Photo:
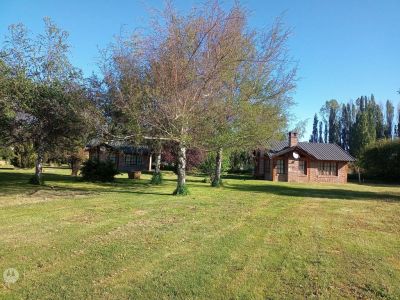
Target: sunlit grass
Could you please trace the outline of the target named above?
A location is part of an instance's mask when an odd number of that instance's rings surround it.
[[[239,177],[224,178],[224,188],[212,188],[199,177],[189,177],[188,183],[191,193],[188,197],[176,197],[172,195],[175,185],[173,174],[167,174],[163,186],[149,185],[150,175],[143,175],[140,181],[127,180],[127,175],[120,175],[114,184],[86,183],[68,176],[69,170],[45,169],[46,186],[38,187],[27,184],[32,171],[0,170],[0,273],[11,267],[19,271],[20,277],[16,284],[0,284],[0,298],[59,299],[90,299],[229,298],[339,298],[400,298],[400,187],[376,185],[309,185],[266,182]]]

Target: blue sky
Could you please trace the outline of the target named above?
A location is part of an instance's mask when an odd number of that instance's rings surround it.
[[[249,0],[240,2],[250,11],[249,24],[259,29],[268,28],[275,18],[283,13],[285,22],[293,31],[289,46],[291,55],[299,62],[299,82],[294,98],[297,104],[294,109],[297,120],[309,119],[306,139],[310,132],[313,115],[327,99],[335,99],[345,101],[373,93],[378,101],[383,102],[390,99],[396,103],[400,103],[400,95],[396,92],[400,87],[400,0],[296,0],[264,1]],[[108,44],[123,26],[134,28],[146,26],[150,8],[161,8],[164,1],[127,0],[123,1],[93,0],[70,0],[66,1],[56,0],[0,0],[0,42],[4,38],[9,24],[22,22],[36,34],[43,29],[42,17],[49,16],[62,28],[70,32],[70,41],[72,45],[72,59],[74,64],[83,69],[86,75],[96,70],[96,59],[98,55],[98,49]],[[175,1],[176,7],[181,10],[186,10],[200,1]],[[224,4],[228,6],[233,2],[225,0]]]

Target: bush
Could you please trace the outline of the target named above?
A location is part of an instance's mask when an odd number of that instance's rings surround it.
[[[91,181],[111,182],[115,180],[114,179],[115,175],[119,174],[119,173],[115,166],[115,162],[110,161],[88,160],[83,163],[81,170],[82,177],[84,180]]]
[[[221,178],[219,181],[218,181],[214,179],[213,179],[211,183],[211,186],[214,187],[219,187],[223,186],[223,182]]]
[[[398,181],[400,178],[400,140],[390,141],[392,140],[380,140],[367,147],[363,152],[359,159],[359,163],[364,170],[366,177],[370,178],[374,178],[378,180],[384,179],[387,180],[394,180]]]
[[[154,185],[158,185],[162,184],[163,180],[163,176],[161,172],[159,173],[153,173],[150,183]]]
[[[204,183],[210,183],[210,178],[208,177],[204,177],[202,181]]]
[[[11,160],[14,156],[14,154],[11,148],[9,147],[1,147],[0,145],[0,159],[2,159],[7,161]]]
[[[190,193],[187,186],[185,185],[178,187],[173,193],[173,195],[181,196],[185,196],[190,194]]]
[[[22,143],[24,144],[19,144],[15,145],[14,150],[14,156],[11,160],[11,164],[16,167],[21,168],[33,168],[35,164],[36,156],[35,151],[34,153],[33,145],[30,143]]]
[[[168,170],[176,172],[177,157],[176,156],[177,150],[176,146],[177,146],[175,142],[168,142],[163,145],[162,154],[161,156],[162,160],[161,164],[163,170]],[[199,166],[203,162],[206,155],[204,151],[197,148],[189,148],[186,152],[186,171],[191,171]]]
[[[247,151],[235,151],[230,154],[230,168],[229,172],[231,173],[238,174],[245,174],[252,173],[252,172],[254,165],[253,159],[251,154]]]
[[[216,164],[216,154],[214,153],[208,153],[207,157],[199,167],[199,170],[204,173],[208,175],[212,178],[214,176]],[[222,160],[221,174],[227,171],[228,171],[230,166],[230,162],[229,158],[223,155]]]

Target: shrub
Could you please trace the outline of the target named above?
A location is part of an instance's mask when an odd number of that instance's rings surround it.
[[[177,173],[176,168],[177,163],[176,160],[176,154],[177,150],[176,147],[176,143],[172,142],[168,142],[163,145],[162,156],[161,154],[162,161],[161,165],[163,170],[167,170],[174,171],[174,173]],[[186,152],[186,171],[190,172],[193,171],[200,166],[200,165],[204,160],[206,156],[205,151],[201,150],[197,148],[189,148]]]
[[[110,182],[114,181],[114,177],[119,173],[115,166],[114,162],[110,161],[88,160],[83,163],[81,170],[82,177],[84,180],[93,181]]]
[[[214,183],[214,181],[216,162],[216,157],[215,153],[209,153],[203,163],[199,166],[200,171],[206,174],[210,177],[212,183],[213,183],[215,184],[211,186],[220,186],[221,184],[219,183]],[[230,165],[229,157],[225,156],[223,156],[222,160],[221,173],[226,173],[229,169],[229,163]]]
[[[380,140],[367,147],[363,152],[359,159],[359,163],[364,170],[366,175],[370,178],[381,179],[394,180],[398,181],[400,177],[400,140],[390,141],[392,140]]]
[[[230,166],[229,173],[242,174],[247,174],[252,172],[253,168],[253,159],[251,154],[247,151],[235,151],[230,154],[229,159],[230,157]]]
[[[173,195],[181,196],[185,196],[190,194],[188,187],[185,185],[181,185],[183,186],[177,187],[177,188],[173,193]]]
[[[11,160],[14,156],[14,154],[12,150],[12,148],[8,147],[4,147],[0,146],[0,159],[3,159],[7,161]]]
[[[214,178],[211,183],[211,186],[214,187],[219,187],[223,186],[223,182],[221,178],[219,181]]]
[[[158,185],[162,184],[163,180],[163,176],[161,172],[159,173],[153,173],[150,183],[154,185]]]
[[[210,178],[207,176],[208,177],[204,177],[202,181],[204,183],[210,183]]]
[[[33,146],[31,143],[21,143],[23,144],[19,144],[15,145],[14,150],[14,156],[11,160],[11,164],[16,167],[21,168],[33,168],[35,164],[36,156],[36,155],[34,151]]]

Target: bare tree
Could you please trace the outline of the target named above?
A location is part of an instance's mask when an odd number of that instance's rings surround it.
[[[227,11],[223,10],[216,0],[193,10],[187,15],[180,15],[169,3],[163,11],[157,13],[151,25],[151,30],[145,34],[138,32],[128,36],[121,35],[108,49],[102,66],[105,80],[107,84],[113,124],[110,128],[120,133],[120,137],[164,141],[174,141],[177,145],[177,167],[178,179],[175,194],[186,194],[185,179],[186,149],[193,146],[217,152],[216,172],[215,177],[219,180],[220,176],[222,153],[222,149],[236,147],[240,149],[264,145],[283,130],[286,124],[286,109],[291,103],[290,93],[295,87],[296,69],[287,54],[287,42],[289,31],[285,31],[279,19],[265,35],[247,30],[246,11],[237,4]],[[123,124],[120,129],[114,124]]]
[[[201,145],[204,132],[208,132],[210,116],[210,111],[219,104],[227,77],[232,75],[243,60],[242,44],[245,42],[244,37],[245,21],[242,11],[236,6],[225,12],[216,1],[193,10],[187,15],[180,15],[170,4],[152,21],[151,32],[144,34],[137,32],[127,39],[117,41],[118,46],[113,48],[113,68],[108,68],[118,79],[115,91],[122,97],[114,97],[115,103],[131,121],[137,123],[142,137],[153,139],[174,141],[177,145],[177,168],[178,178],[176,194],[186,194],[185,180],[186,150],[189,146]],[[124,91],[121,87],[127,87]]]

